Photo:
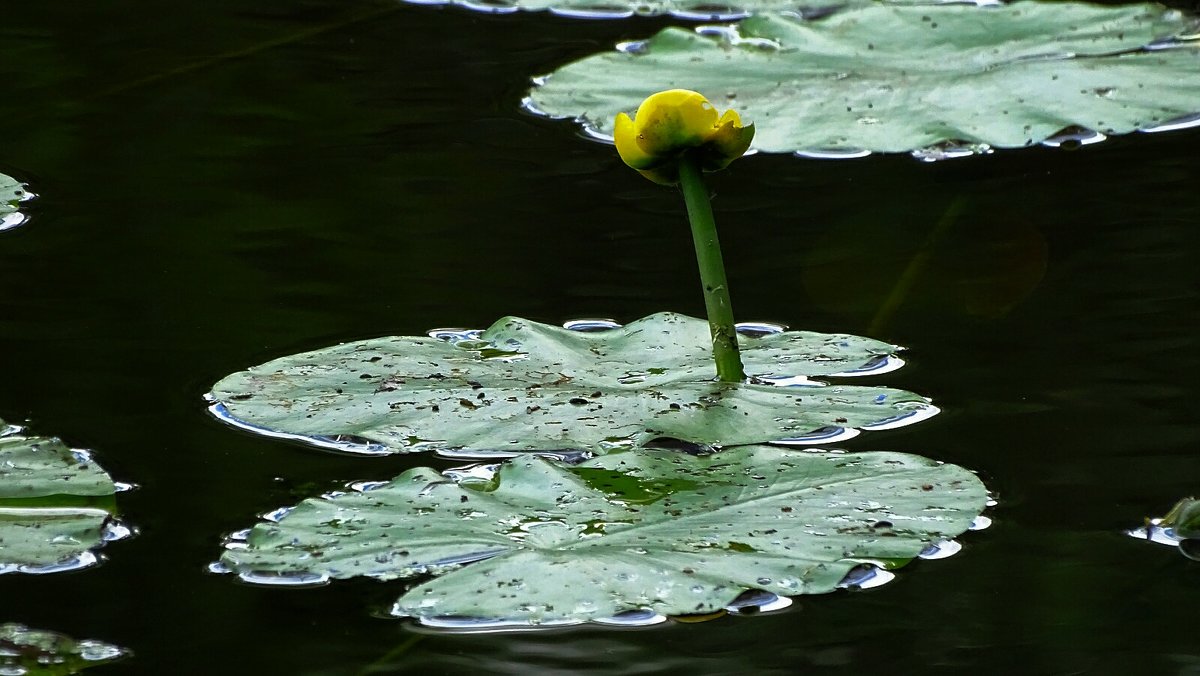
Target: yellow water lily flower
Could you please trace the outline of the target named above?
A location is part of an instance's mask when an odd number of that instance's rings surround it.
[[[619,155],[625,163],[652,181],[666,185],[678,184],[678,159],[685,153],[691,153],[704,171],[715,171],[723,168],[746,152],[754,135],[753,124],[743,126],[737,112],[731,109],[719,116],[716,110],[703,95],[689,90],[675,89],[652,94],[640,105],[633,120],[625,113],[618,113],[615,122],[614,139]]]

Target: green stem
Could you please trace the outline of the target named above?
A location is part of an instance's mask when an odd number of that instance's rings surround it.
[[[726,276],[707,188],[703,181],[700,168],[693,158],[686,154],[679,161],[680,186],[684,196],[692,232],[712,338],[713,354],[719,380],[726,382],[743,382],[745,375],[740,356]]]

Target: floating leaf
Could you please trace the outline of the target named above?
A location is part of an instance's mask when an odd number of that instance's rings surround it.
[[[385,580],[435,576],[405,592],[391,612],[446,626],[565,624],[619,617],[630,611],[651,616],[709,613],[726,607],[748,589],[781,596],[830,592],[865,564],[896,568],[933,544],[966,531],[983,509],[988,495],[977,478],[962,468],[906,454],[805,452],[769,446],[747,446],[701,457],[666,451],[615,452],[570,467],[537,457],[507,461],[490,477],[477,471],[440,473],[426,468],[411,469],[389,483],[361,485],[358,491],[307,500],[274,521],[257,525],[241,540],[230,542],[219,565],[253,582],[316,582],[362,576]]]
[[[1200,501],[1192,496],[1179,500],[1163,518],[1146,519],[1143,527],[1126,531],[1131,537],[1177,547],[1185,557],[1195,560],[1200,560]]]
[[[756,126],[754,147],[767,152],[906,152],[938,146],[1019,147],[1043,142],[1065,128],[1082,127],[1110,135],[1154,128],[1200,112],[1200,33],[1196,19],[1153,3],[1111,7],[1069,2],[1019,2],[996,7],[876,5],[842,11],[811,21],[780,15],[756,15],[730,28],[666,29],[645,42],[628,45],[617,52],[592,56],[557,70],[531,91],[530,106],[551,116],[578,118],[595,133],[610,136],[615,114],[632,111],[650,93],[679,86],[699,91],[721,108],[734,107]]]
[[[548,11],[559,16],[589,19],[621,19],[631,17],[654,17],[665,14],[682,19],[703,20],[723,20],[749,17],[752,13],[775,12],[791,12],[799,14],[829,12],[830,8],[868,4],[871,0],[630,0],[406,0],[419,5],[456,5],[480,12],[499,14]],[[886,0],[892,5],[929,5],[972,0]],[[989,5],[996,0],[977,0],[978,5]]]
[[[15,623],[0,624],[0,673],[9,676],[63,676],[77,673],[84,669],[117,660],[129,656],[129,650],[94,640],[76,640],[60,633],[34,629]]]
[[[113,517],[112,497],[119,488],[85,451],[71,449],[56,438],[23,436],[16,427],[7,426],[0,423],[0,494],[0,574],[12,572],[43,573],[79,569],[96,563],[98,559],[92,551],[107,542],[128,535],[130,531]]]
[[[63,494],[79,496],[101,496],[114,494],[114,483],[108,475],[86,452],[70,449],[58,438],[28,437],[15,433],[8,436],[0,436],[0,458],[4,459],[0,467],[0,500],[43,497]]]
[[[823,439],[848,429],[892,426],[918,420],[937,411],[924,398],[908,392],[878,387],[828,386],[806,380],[810,376],[886,371],[902,363],[889,356],[896,347],[862,337],[790,331],[739,337],[746,370],[760,384],[738,384],[715,382],[708,322],[663,312],[618,328],[596,332],[571,330],[516,318],[503,319],[481,334],[455,334],[458,339],[391,337],[350,343],[283,358],[225,378],[213,387],[214,412],[227,421],[260,432],[296,438],[351,452],[402,453],[428,450],[473,457],[570,450],[597,452],[643,446],[658,438],[706,445],[735,445],[801,438]],[[770,383],[800,383],[790,387]]]
[[[727,20],[745,17],[753,13],[774,12],[793,12],[799,14],[818,14],[849,5],[862,5],[873,0],[619,0],[406,0],[418,4],[434,4],[457,5],[468,9],[490,13],[503,14],[525,11],[547,11],[562,16],[593,19],[606,19],[666,15],[689,20]],[[964,0],[886,0],[893,4],[927,4],[959,2]],[[978,0],[979,4],[987,4],[994,0]]]
[[[26,221],[26,216],[19,211],[19,203],[33,197],[21,183],[6,175],[0,173],[0,231],[17,226]]]

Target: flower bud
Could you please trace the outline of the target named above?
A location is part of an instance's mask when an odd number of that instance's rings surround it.
[[[685,153],[690,154],[704,171],[715,171],[723,168],[746,152],[754,135],[753,125],[742,126],[739,116],[732,108],[719,117],[716,110],[703,95],[689,90],[675,89],[652,94],[640,105],[634,119],[623,113],[618,114],[615,121],[614,139],[619,155],[626,164],[642,173],[645,177],[660,184],[671,185],[678,183],[678,160]]]

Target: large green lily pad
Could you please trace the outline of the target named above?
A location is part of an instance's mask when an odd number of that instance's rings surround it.
[[[747,446],[700,457],[664,450],[611,453],[571,467],[537,457],[508,460],[489,478],[476,471],[439,473],[426,467],[409,470],[389,483],[364,485],[359,491],[307,500],[274,521],[262,523],[228,546],[220,565],[252,582],[315,582],[363,576],[384,580],[435,576],[406,591],[391,612],[433,624],[451,624],[464,618],[495,625],[564,624],[606,619],[628,611],[642,610],[664,615],[707,613],[723,608],[748,589],[784,596],[830,592],[863,563],[892,568],[918,556],[930,544],[965,532],[986,505],[987,493],[977,477],[959,467],[905,454],[807,452],[770,446]]]
[[[1020,147],[1040,143],[1064,129],[1079,126],[1109,135],[1156,127],[1200,111],[1200,27],[1196,19],[1153,3],[1110,7],[1080,3],[1030,1],[996,7],[875,5],[850,9],[810,21],[779,15],[756,15],[728,29],[665,29],[649,40],[569,64],[540,81],[530,94],[530,108],[556,117],[575,117],[597,134],[610,136],[617,112],[633,112],[647,95],[663,89],[686,88],[702,92],[719,108],[733,107],[756,125],[754,148],[769,152],[873,151],[908,152],[944,144]]]
[[[127,649],[90,639],[76,640],[56,632],[34,629],[15,623],[0,624],[0,674],[19,676],[63,676],[76,673],[90,667],[111,662],[126,657],[130,654]]]
[[[791,331],[739,338],[747,373],[761,380],[755,384],[716,383],[707,322],[665,312],[607,331],[581,332],[516,318],[504,318],[474,339],[452,341],[423,337],[392,337],[349,343],[279,359],[227,377],[212,388],[213,411],[221,418],[254,431],[291,437],[344,450],[371,453],[402,453],[430,450],[446,454],[480,456],[573,450],[597,453],[639,447],[663,438],[705,445],[728,446],[809,437],[822,438],[833,430],[889,426],[919,419],[936,411],[925,398],[905,391],[878,387],[826,386],[803,379],[806,386],[785,387],[767,382],[867,371],[886,363],[895,346],[862,337]]]
[[[643,16],[669,15],[687,20],[725,20],[745,17],[753,13],[774,12],[793,12],[799,14],[814,14],[826,12],[838,7],[866,4],[870,0],[472,0],[407,0],[419,4],[449,4],[490,13],[511,13],[519,11],[546,11],[563,16],[594,19],[610,19]],[[934,4],[940,2],[958,2],[962,0],[886,0],[895,4]]]
[[[25,221],[25,215],[19,211],[19,203],[30,198],[30,194],[21,183],[6,175],[0,173],[0,231],[17,226]]]
[[[99,560],[93,550],[112,540],[127,536],[130,531],[115,519],[112,497],[119,488],[87,452],[70,448],[57,438],[27,436],[0,421],[0,429],[7,433],[0,436],[0,574],[12,572],[43,573],[80,569],[94,564]]]

